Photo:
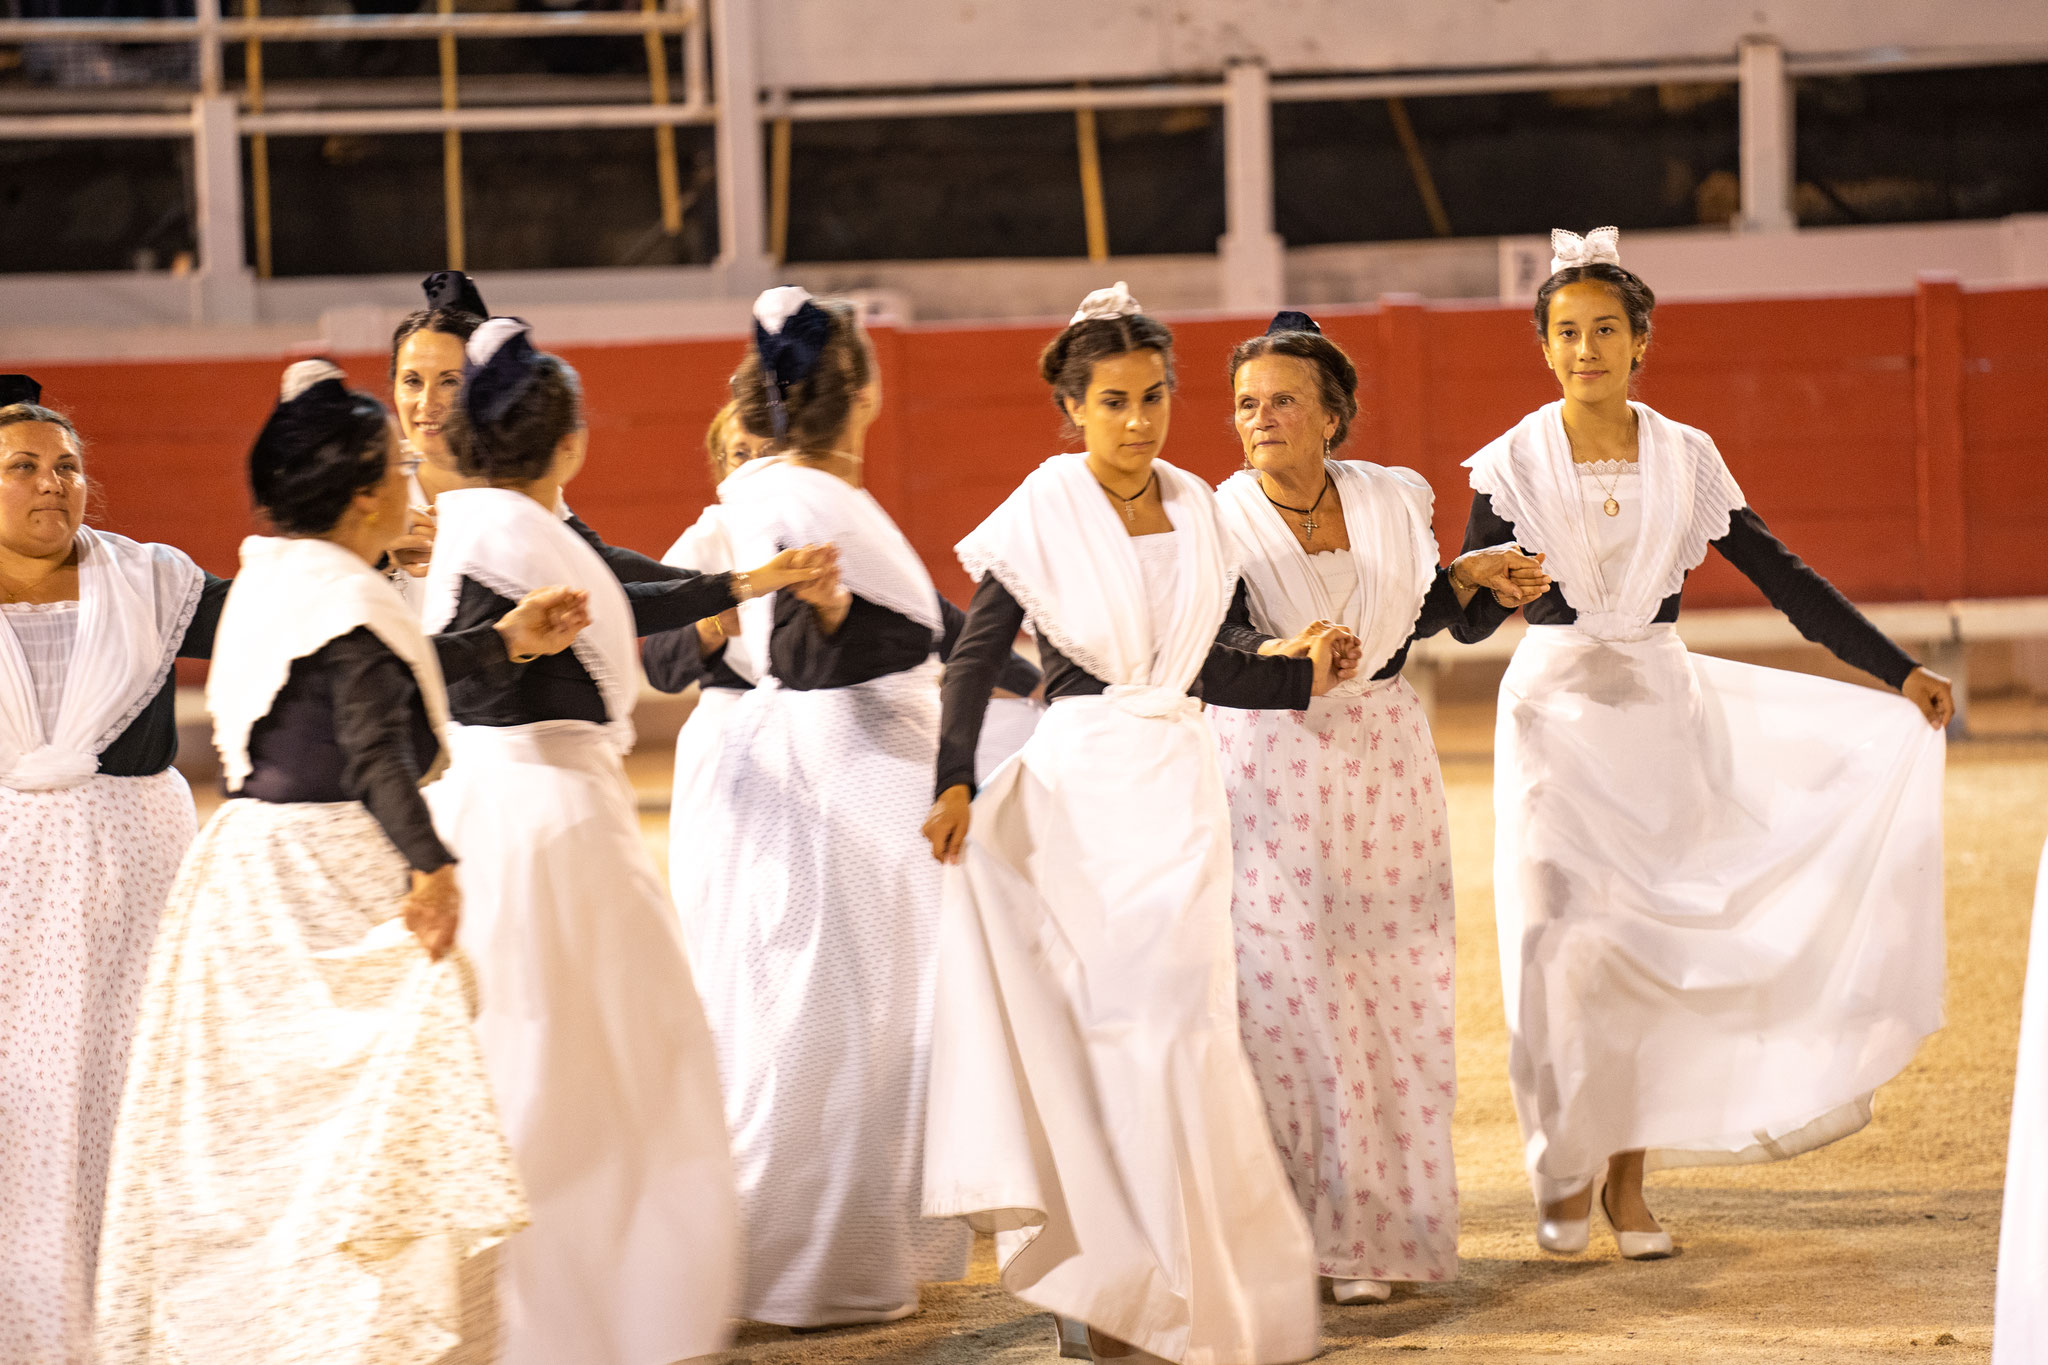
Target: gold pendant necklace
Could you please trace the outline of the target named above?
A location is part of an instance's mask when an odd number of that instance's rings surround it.
[[[1601,509],[1609,517],[1618,517],[1621,507],[1615,495],[1620,478],[1626,473],[1626,462],[1615,462],[1623,466],[1616,471],[1612,484],[1601,484],[1596,462],[1591,471],[1596,484],[1606,495]]]

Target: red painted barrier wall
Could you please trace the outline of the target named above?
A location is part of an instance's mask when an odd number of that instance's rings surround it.
[[[2048,594],[2048,560],[2032,549],[2048,516],[2048,289],[1969,292],[1931,281],[1912,295],[1665,305],[1639,392],[1647,403],[1713,434],[1753,504],[1788,543],[1857,600],[1872,601]],[[949,548],[1057,445],[1058,419],[1035,372],[1045,328],[924,326],[877,331],[885,409],[869,440],[869,484],[923,553],[946,592],[967,590]],[[232,573],[238,540],[252,528],[241,462],[271,402],[281,363],[238,361],[33,366],[51,403],[72,413],[87,435],[98,525],[183,546],[214,572]],[[1437,533],[1447,553],[1457,548],[1469,499],[1459,462],[1556,392],[1521,309],[1389,302],[1324,314],[1323,326],[1360,364],[1362,414],[1347,454],[1419,468],[1438,489]],[[741,349],[739,341],[564,348],[585,379],[593,431],[592,459],[570,499],[608,538],[659,555],[711,494],[698,442]],[[1222,363],[1233,342],[1263,327],[1263,319],[1188,322],[1177,328],[1180,385],[1166,457],[1215,480],[1238,465]],[[1750,586],[1712,555],[1687,590],[1694,606],[1760,602]],[[344,358],[359,387],[386,394],[384,356]]]

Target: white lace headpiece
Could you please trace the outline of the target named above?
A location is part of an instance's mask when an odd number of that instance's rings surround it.
[[[1554,229],[1551,234],[1553,253],[1551,268],[1552,275],[1563,269],[1601,263],[1620,265],[1618,246],[1618,228],[1613,226],[1597,227],[1584,236],[1562,229]]]
[[[331,379],[347,382],[345,373],[331,361],[323,358],[314,358],[295,362],[284,371],[281,383],[280,402],[290,402],[299,397],[316,384]]]
[[[1117,281],[1113,287],[1094,291],[1088,294],[1070,320],[1069,326],[1082,321],[1116,319],[1140,314],[1143,310],[1138,302],[1129,292],[1125,281]]]

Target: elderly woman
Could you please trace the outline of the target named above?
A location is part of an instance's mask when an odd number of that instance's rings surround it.
[[[40,404],[40,388],[24,375],[0,376],[0,833],[0,1114],[0,1360],[68,1362],[90,1360],[91,1298],[110,1139],[120,1098],[138,999],[164,899],[196,824],[190,793],[171,765],[176,749],[173,659],[209,655],[227,586],[170,546],[140,543],[84,525],[89,488],[82,441],[68,417]]]
[[[1450,1136],[1456,1086],[1453,1044],[1454,911],[1446,810],[1437,756],[1420,700],[1400,673],[1412,642],[1462,622],[1462,609],[1483,586],[1521,603],[1548,588],[1537,563],[1506,546],[1473,552],[1440,569],[1429,485],[1415,471],[1330,458],[1345,443],[1358,410],[1354,364],[1303,312],[1284,312],[1230,355],[1236,425],[1247,466],[1219,488],[1219,510],[1243,557],[1244,586],[1222,638],[1243,648],[1283,652],[1287,640],[1335,620],[1362,641],[1360,673],[1301,710],[1213,710],[1231,811],[1240,1028],[1282,1157],[1317,1242],[1318,1269],[1339,1303],[1385,1300],[1391,1281],[1443,1281],[1457,1274],[1458,1202]]]
[[[428,640],[403,602],[372,569],[404,525],[409,470],[378,401],[346,389],[332,364],[307,360],[287,371],[284,394],[249,457],[254,500],[277,533],[244,541],[243,570],[222,611],[208,698],[230,797],[190,851],[172,893],[152,963],[114,1155],[99,1281],[99,1362],[428,1362],[457,1341],[460,1260],[526,1222],[525,1205],[493,1107],[458,963],[445,961],[459,913],[454,858],[433,827],[417,783],[437,751],[447,710],[442,681],[565,648],[584,620],[576,593],[540,592],[491,626]]]

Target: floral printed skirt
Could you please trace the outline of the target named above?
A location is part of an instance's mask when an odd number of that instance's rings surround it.
[[[1450,851],[1439,763],[1420,701],[1398,676],[1357,696],[1316,698],[1307,712],[1212,709],[1231,806],[1235,875],[1233,904],[1241,1033],[1260,1085],[1272,1131],[1317,1242],[1320,1275],[1390,1281],[1439,1281],[1456,1276],[1459,1220],[1450,1133],[1456,1086],[1453,1040],[1454,919]]]

